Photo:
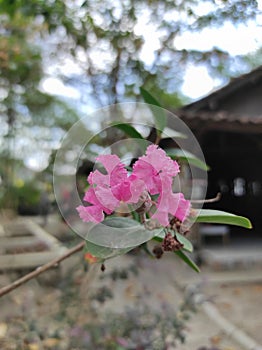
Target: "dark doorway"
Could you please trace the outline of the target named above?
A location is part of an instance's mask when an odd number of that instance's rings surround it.
[[[208,177],[208,189],[207,196],[211,198],[221,191],[222,197],[220,201],[212,204],[212,208],[224,210],[240,215],[248,217],[252,222],[254,229],[251,234],[250,230],[232,227],[233,238],[240,239],[253,239],[254,237],[262,239],[262,139],[261,135],[221,131],[209,131],[203,138],[202,146],[206,159],[207,164],[211,167]]]

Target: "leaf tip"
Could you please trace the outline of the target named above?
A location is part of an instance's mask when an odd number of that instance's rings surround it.
[[[250,220],[248,220],[247,227],[249,229],[253,229],[253,226]]]

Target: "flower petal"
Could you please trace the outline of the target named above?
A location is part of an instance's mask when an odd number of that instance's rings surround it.
[[[78,206],[76,209],[78,212],[81,219],[85,222],[91,222],[98,223],[102,221],[103,221],[104,217],[103,211],[100,207],[96,206],[87,206],[89,207],[82,206]]]
[[[90,185],[95,185],[104,186],[109,185],[109,175],[102,174],[100,171],[96,170],[95,171],[90,173],[88,177],[88,181]]]
[[[158,210],[152,215],[152,219],[157,219],[160,224],[165,227],[169,225],[169,219],[168,212],[159,210]]]
[[[106,206],[102,203],[104,202],[100,200],[97,195],[98,189],[96,188],[90,187],[86,192],[83,199],[87,202],[94,205],[99,207],[108,214],[109,214],[113,211],[109,209],[110,208]]]
[[[146,155],[139,158],[145,161],[146,161],[153,166],[153,168],[158,172],[156,173],[162,172],[169,176],[175,176],[178,174],[179,170],[179,166],[177,162],[172,160],[169,156],[167,156],[164,150],[160,148],[156,145],[152,145],[148,146],[146,151]]]
[[[144,181],[139,179],[134,175],[132,174],[128,179],[130,183],[130,188],[131,196],[129,200],[126,202],[131,203],[137,203],[139,200],[143,192],[145,191],[146,187],[145,183]]]
[[[146,185],[148,192],[152,194],[156,194],[160,192],[161,190],[161,181],[156,170],[151,164],[146,161],[140,159],[134,164],[133,169],[133,175],[142,180]]]
[[[112,192],[111,188],[97,187],[94,189],[95,193],[95,194],[101,206],[105,209],[104,211],[108,213],[110,213],[115,210],[118,206],[119,204],[119,200],[116,198]]]
[[[120,201],[126,202],[131,198],[130,183],[129,181],[125,181],[119,183],[113,187],[111,189],[114,196]]]
[[[172,196],[172,202],[176,201],[176,209],[175,207],[171,209],[170,213],[174,215],[176,217],[181,221],[183,222],[189,214],[190,208],[191,208],[191,204],[190,201],[185,199],[183,193],[173,193]]]
[[[173,177],[177,175],[179,171],[179,167],[178,163],[166,155],[165,151],[161,149],[156,145],[151,145],[147,147],[146,155],[139,158],[135,163],[133,167],[133,172],[136,176],[144,181],[150,194],[154,195],[162,192],[162,189],[167,185],[163,181],[164,178],[166,183],[168,177],[172,183]]]
[[[101,155],[96,158],[96,160],[99,162],[104,166],[108,174],[110,174],[113,170],[120,162],[120,158],[118,156],[114,155]]]

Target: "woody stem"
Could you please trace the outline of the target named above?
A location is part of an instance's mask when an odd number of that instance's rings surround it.
[[[82,250],[85,244],[85,241],[83,241],[66,252],[66,253],[59,257],[39,267],[35,270],[31,272],[17,280],[4,287],[0,288],[0,297],[4,296],[28,281],[36,277],[49,269],[58,265],[59,263],[68,258],[74,254]]]

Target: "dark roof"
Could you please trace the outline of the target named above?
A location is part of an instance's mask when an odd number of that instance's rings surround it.
[[[249,123],[254,124],[262,124],[262,65],[256,69],[237,78],[232,79],[229,84],[201,99],[185,106],[175,112],[183,119],[190,120],[214,121],[219,122],[221,121],[234,122],[245,124]],[[260,105],[252,112],[245,108],[243,108],[240,113],[239,110],[234,110],[231,105],[229,109],[229,101],[236,101],[231,103],[240,104],[243,102],[242,96],[245,96],[246,100],[253,95],[253,102],[255,98],[256,104]],[[255,97],[253,93],[254,89],[256,89],[258,95]]]

